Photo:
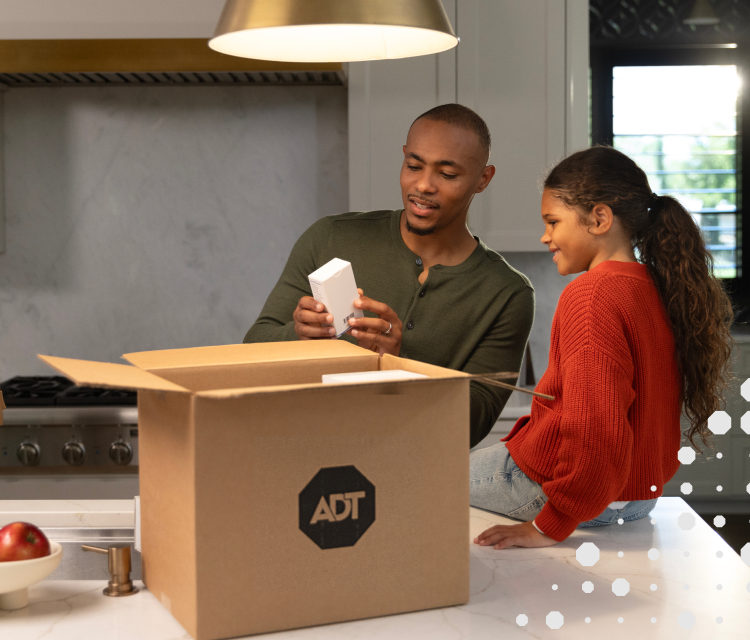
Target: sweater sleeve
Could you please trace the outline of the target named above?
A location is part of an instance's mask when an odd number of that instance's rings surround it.
[[[534,292],[531,287],[525,286],[519,292],[512,296],[490,330],[482,338],[462,370],[472,374],[505,371],[519,371],[533,322],[535,305]],[[470,446],[473,447],[485,438],[497,420],[512,391],[473,381],[470,384]],[[517,383],[514,379],[502,381],[511,384]]]
[[[308,275],[324,264],[329,260],[331,237],[331,220],[323,217],[301,235],[291,252],[285,267],[277,283],[268,298],[258,318],[245,335],[243,342],[248,343],[289,341],[298,339],[294,326],[293,314],[301,297],[312,295]]]
[[[564,540],[578,525],[599,515],[609,503],[617,499],[626,485],[630,471],[633,446],[633,433],[628,418],[628,410],[635,397],[630,377],[620,364],[600,350],[587,345],[566,359],[562,365],[563,405],[559,433],[560,442],[558,459],[551,479],[541,485],[548,499],[535,522],[546,535],[558,541]]]

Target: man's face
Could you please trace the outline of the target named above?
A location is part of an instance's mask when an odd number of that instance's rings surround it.
[[[404,150],[404,160],[400,175],[400,180],[407,230],[418,235],[427,235],[459,221],[465,216],[474,194],[484,190],[494,174],[494,167],[486,166],[487,158],[477,135],[469,130],[445,123],[424,118],[414,123],[409,132]]]

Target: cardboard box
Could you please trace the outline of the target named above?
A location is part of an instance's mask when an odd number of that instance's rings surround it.
[[[464,373],[371,352],[342,341],[301,341],[137,353],[125,356],[134,366],[39,356],[78,384],[138,389],[141,520],[141,540],[144,578],[148,587],[196,640],[210,640],[465,603],[469,598],[469,379]],[[390,369],[413,371],[430,377],[410,381],[322,385],[322,374]]]

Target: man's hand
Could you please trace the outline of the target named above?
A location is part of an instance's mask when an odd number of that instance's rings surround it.
[[[400,352],[402,333],[402,323],[395,312],[387,305],[364,296],[362,289],[357,289],[361,297],[353,303],[357,308],[377,314],[379,318],[353,318],[349,320],[350,326],[355,327],[351,331],[352,336],[356,338],[359,346],[377,352],[381,356],[386,353],[397,356]]]
[[[333,323],[333,316],[326,311],[324,305],[318,302],[313,298],[309,296],[304,296],[300,300],[293,314],[294,323],[294,328],[300,340],[305,340],[319,338],[331,338],[335,337],[335,329],[331,326],[323,326],[323,323]]]
[[[525,522],[520,524],[508,525],[496,525],[486,530],[474,539],[474,543],[483,546],[487,546],[494,545],[494,549],[504,549],[514,546],[531,548],[536,547],[546,547],[556,545],[557,541],[541,533],[533,526],[532,522]]]

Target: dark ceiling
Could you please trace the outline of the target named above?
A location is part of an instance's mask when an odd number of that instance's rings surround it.
[[[710,0],[721,22],[717,25],[707,26],[692,26],[683,24],[682,20],[688,16],[695,0],[590,0],[590,42],[593,47],[676,44],[718,44],[750,42],[750,0]]]

